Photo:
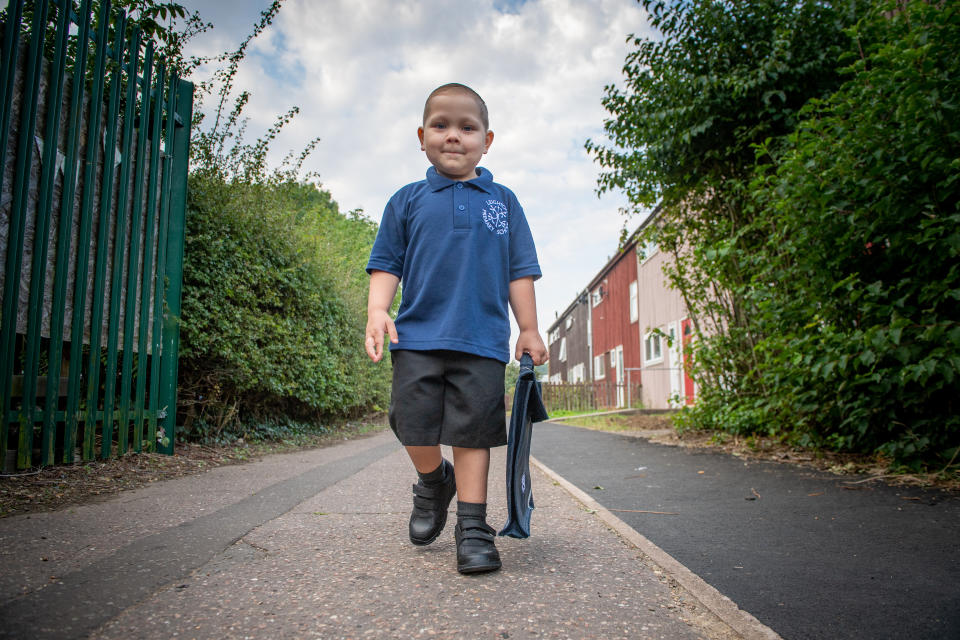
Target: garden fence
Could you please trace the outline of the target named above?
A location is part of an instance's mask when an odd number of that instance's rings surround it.
[[[639,405],[641,397],[641,383],[632,383],[628,388],[627,383],[620,383],[610,380],[574,383],[542,383],[542,393],[545,406],[548,412],[557,411],[583,412],[588,411],[599,411],[627,407],[629,403]]]
[[[173,451],[187,169],[194,86],[171,73],[136,26],[104,0],[94,17],[90,0],[10,1],[3,22],[0,119],[0,250],[2,301],[0,350],[0,460],[8,470],[147,450]]]

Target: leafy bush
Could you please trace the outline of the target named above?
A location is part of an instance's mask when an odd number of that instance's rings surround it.
[[[252,31],[234,51],[190,63],[220,62],[211,79],[198,87],[191,145],[180,347],[178,424],[183,424],[182,437],[220,441],[242,436],[255,439],[292,437],[305,431],[323,432],[328,421],[370,412],[387,403],[391,369],[370,363],[363,350],[367,279],[364,268],[377,228],[357,211],[342,215],[334,199],[313,178],[300,176],[302,164],[320,140],[310,140],[298,156],[288,155],[279,168],[269,168],[267,158],[270,144],[299,111],[294,105],[254,142],[244,142],[247,121],[242,115],[251,93],[233,90],[238,70],[251,42],[271,24],[280,8],[280,0],[274,0],[261,14]],[[212,95],[217,101],[211,115],[199,106]],[[212,123],[204,127],[208,114]]]
[[[681,419],[683,425],[774,435],[806,445],[885,454],[907,467],[944,469],[957,461],[960,428],[954,397],[960,372],[960,119],[960,30],[957,3],[831,2],[756,0],[731,5],[711,0],[678,4],[645,1],[663,41],[637,39],[638,50],[626,60],[627,90],[609,88],[604,104],[615,117],[605,124],[615,149],[588,145],[608,172],[600,179],[600,189],[623,188],[635,208],[661,202],[663,213],[648,235],[678,259],[667,275],[683,295],[700,332],[693,358],[701,396]]]
[[[342,216],[328,193],[307,182],[261,182],[227,181],[215,173],[194,172],[189,181],[181,339],[180,384],[184,427],[188,437],[196,420],[203,425],[203,435],[214,435],[268,418],[302,420],[356,414],[386,403],[389,386],[389,368],[372,366],[362,352],[365,311],[363,266],[377,228],[359,215]]]
[[[764,292],[758,321],[767,338],[758,348],[767,360],[761,375],[775,390],[773,401],[795,413],[810,427],[811,437],[843,449],[878,450],[915,467],[922,458],[942,465],[954,455],[960,439],[960,419],[955,398],[960,375],[960,123],[960,11],[954,3],[939,5],[916,2],[897,9],[893,4],[877,6],[851,33],[862,51],[848,57],[847,82],[827,99],[811,103],[786,155],[754,187],[766,214],[763,224],[769,239],[754,279],[754,290]],[[777,283],[769,293],[761,283]]]

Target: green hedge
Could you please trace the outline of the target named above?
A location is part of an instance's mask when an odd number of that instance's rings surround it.
[[[750,192],[757,214],[740,236],[754,241],[730,253],[745,281],[736,289],[749,303],[751,332],[760,338],[754,347],[755,369],[724,386],[708,387],[689,421],[743,433],[780,433],[801,444],[843,450],[882,453],[906,468],[942,470],[957,460],[960,420],[956,397],[960,376],[960,84],[960,14],[955,3],[940,6],[919,2],[898,9],[880,3],[849,32],[858,49],[842,59],[846,82],[826,99],[810,101],[802,121],[775,162],[759,168]],[[704,340],[700,358],[714,362],[725,357],[727,336]]]
[[[367,277],[363,268],[376,232],[376,225],[356,214],[342,215],[329,193],[308,182],[260,182],[228,181],[214,173],[195,172],[189,179],[180,358],[180,424],[184,425],[184,437],[205,438],[244,434],[256,425],[280,421],[311,422],[360,414],[385,405],[389,394],[389,366],[373,366],[362,351]]]
[[[600,178],[601,190],[622,189],[636,208],[661,202],[661,214],[644,234],[677,259],[667,273],[701,332],[694,344],[693,373],[698,383],[698,403],[680,416],[681,426],[715,428],[743,434],[765,434],[808,446],[880,454],[902,468],[953,473],[960,471],[960,413],[956,404],[960,369],[960,8],[955,2],[745,0],[739,3],[699,0],[681,4],[642,0],[662,38],[637,37],[624,69],[628,89],[608,88],[604,104],[614,117],[604,124],[613,147],[586,145],[607,170]]]

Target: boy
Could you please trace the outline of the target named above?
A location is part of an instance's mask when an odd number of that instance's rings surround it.
[[[419,481],[413,486],[414,506],[408,528],[412,544],[428,545],[442,533],[452,495],[458,494],[456,536],[458,572],[474,573],[498,570],[502,564],[494,543],[495,531],[485,522],[489,448],[507,444],[503,391],[505,363],[509,361],[509,301],[520,330],[514,356],[528,351],[537,365],[547,361],[547,351],[537,329],[534,281],[541,275],[531,234],[520,205],[511,190],[493,182],[491,173],[477,165],[494,140],[483,99],[467,86],[453,83],[437,88],[428,96],[418,137],[431,166],[425,180],[402,187],[387,204],[366,271],[371,274],[365,348],[373,362],[381,361],[385,334],[389,335],[394,374],[389,422],[417,470]],[[402,280],[404,287],[396,323],[387,313]],[[442,458],[440,444],[453,446],[453,465]]]

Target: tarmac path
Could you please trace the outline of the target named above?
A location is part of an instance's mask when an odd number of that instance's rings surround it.
[[[706,639],[777,638],[746,615],[740,627],[735,610],[731,627],[626,538],[616,533],[542,471],[532,476],[537,505],[530,539],[497,539],[505,566],[494,574],[462,576],[456,572],[452,519],[436,543],[414,548],[405,537],[414,472],[390,431],[326,448],[281,455],[156,484],[97,503],[0,520],[0,637],[5,638],[487,638]],[[492,463],[489,519],[495,527],[505,522],[504,447],[496,450]]]
[[[731,455],[653,444],[645,439],[543,422],[534,426],[531,454],[766,625],[788,640],[954,640],[960,637],[960,496],[944,492],[882,485],[776,463],[747,462]],[[533,535],[542,535],[535,511]]]

